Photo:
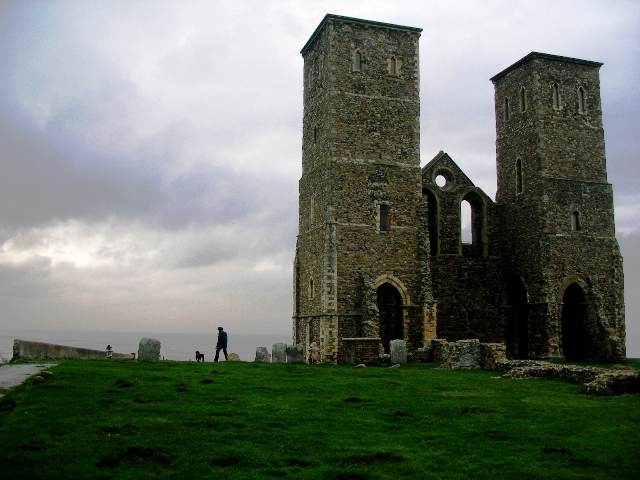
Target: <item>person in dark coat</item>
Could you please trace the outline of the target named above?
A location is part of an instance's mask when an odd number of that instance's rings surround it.
[[[223,327],[218,327],[218,331],[219,331],[214,362],[218,362],[220,349],[221,351],[222,349],[226,360],[228,360],[227,345],[227,333],[223,331]]]

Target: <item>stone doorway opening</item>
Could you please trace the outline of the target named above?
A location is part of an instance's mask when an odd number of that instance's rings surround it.
[[[390,341],[396,339],[403,339],[403,322],[402,299],[400,294],[396,288],[389,283],[384,283],[377,288],[377,305],[379,310],[380,328],[380,337],[385,353],[390,353]]]
[[[509,281],[507,285],[507,295],[506,310],[508,335],[506,345],[506,354],[508,358],[519,359],[527,359],[529,354],[529,346],[528,303],[528,296],[526,288],[519,276],[514,275]]]
[[[571,283],[564,292],[561,319],[561,324],[562,334],[561,338],[563,353],[567,361],[581,361],[585,360],[585,349],[586,333],[585,328],[587,324],[588,306],[585,294],[581,287],[576,283]]]

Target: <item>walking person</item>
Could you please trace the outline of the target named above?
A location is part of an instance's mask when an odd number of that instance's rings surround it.
[[[111,346],[110,344],[106,347],[107,353],[107,358],[112,358],[112,355],[113,351]]]
[[[222,349],[226,360],[228,360],[227,345],[227,333],[223,331],[223,327],[218,327],[218,331],[219,331],[214,362],[218,362],[220,349]]]

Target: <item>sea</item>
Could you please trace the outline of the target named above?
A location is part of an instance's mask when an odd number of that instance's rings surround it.
[[[0,329],[0,359],[10,360],[13,355],[13,342],[17,339],[105,351],[105,358],[107,345],[111,345],[114,352],[128,354],[137,352],[140,339],[144,337],[154,338],[161,342],[161,349],[160,356],[166,360],[189,361],[195,361],[195,354],[196,350],[204,354],[206,362],[212,362],[214,358],[218,332],[205,334],[199,333],[122,332],[55,330],[38,330]],[[255,361],[256,347],[265,347],[271,352],[273,344],[278,343],[292,344],[292,335],[283,335],[238,334],[228,331],[228,353],[237,353],[242,361]],[[225,359],[221,351],[221,360]]]

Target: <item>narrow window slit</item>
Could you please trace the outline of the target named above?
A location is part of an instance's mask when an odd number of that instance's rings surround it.
[[[585,114],[585,92],[584,90],[581,86],[578,90],[578,101],[579,113],[583,114],[584,112]]]
[[[554,84],[553,87],[553,105],[555,109],[559,109],[560,107],[560,99],[559,88],[558,84]]]
[[[580,231],[581,229],[580,220],[580,216],[578,211],[573,211],[571,215],[571,221],[572,231]]]
[[[385,204],[379,204],[379,232],[387,232],[389,225],[389,206]]]

